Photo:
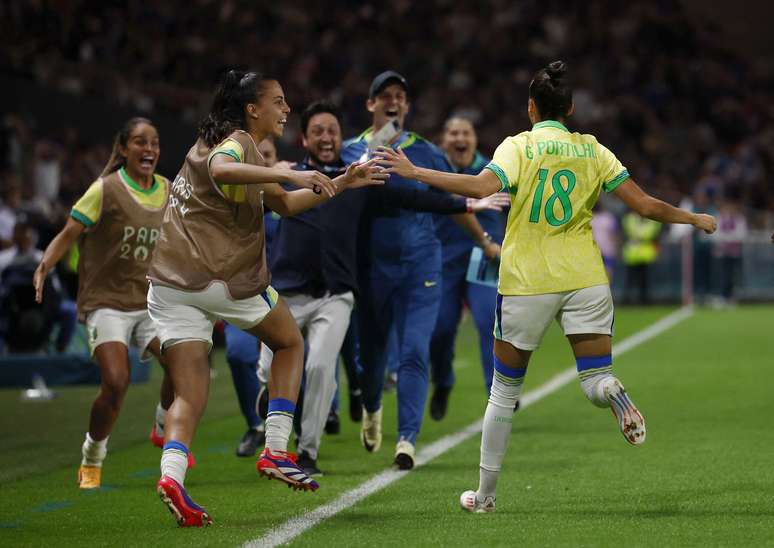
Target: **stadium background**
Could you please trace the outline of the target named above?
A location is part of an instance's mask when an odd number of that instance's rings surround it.
[[[489,155],[504,136],[528,129],[525,108],[527,83],[536,69],[559,57],[567,61],[573,74],[578,114],[571,119],[571,129],[594,134],[614,150],[639,183],[654,194],[674,204],[706,191],[719,206],[728,193],[740,197],[750,230],[743,244],[743,274],[738,293],[744,300],[774,300],[774,252],[769,244],[774,218],[774,44],[767,27],[774,13],[771,2],[740,2],[731,7],[691,1],[621,2],[398,1],[390,3],[307,1],[257,6],[247,1],[98,2],[41,0],[0,5],[1,53],[0,207],[6,206],[10,189],[21,189],[23,210],[35,219],[42,249],[63,223],[70,205],[90,184],[106,162],[114,132],[126,118],[139,114],[153,118],[163,140],[159,172],[173,178],[195,134],[196,123],[208,105],[213,84],[222,69],[236,65],[256,67],[279,77],[294,112],[279,146],[281,159],[300,159],[298,113],[312,100],[328,96],[343,107],[347,138],[368,126],[364,103],[370,79],[384,68],[404,72],[412,90],[408,128],[435,140],[447,115],[461,112],[477,123],[481,151]],[[770,306],[700,312],[701,328],[695,325],[622,365],[650,393],[643,402],[653,408],[664,400],[677,411],[657,417],[673,444],[692,434],[691,424],[717,428],[716,441],[705,439],[690,454],[696,474],[681,469],[681,456],[666,449],[637,461],[656,470],[652,483],[665,481],[657,460],[673,461],[683,480],[670,476],[661,499],[642,491],[638,500],[644,512],[664,517],[665,528],[638,526],[655,536],[638,544],[737,544],[764,545],[771,537],[771,467],[751,455],[761,450],[751,439],[771,443],[758,421],[770,410],[770,342],[763,341],[772,312]],[[63,389],[50,407],[24,408],[16,390],[0,390],[4,452],[4,491],[17,503],[0,518],[0,534],[30,545],[58,537],[73,543],[89,526],[90,517],[77,512],[101,511],[98,499],[72,502],[72,469],[92,388]],[[114,479],[110,518],[120,523],[135,507],[121,507],[118,495],[145,503],[144,491],[158,459],[143,441],[158,374],[150,384],[138,387],[112,443],[117,468],[143,465],[125,485]],[[682,244],[664,234],[660,259],[651,275],[656,299],[677,304],[681,297]],[[443,425],[428,424],[428,440],[454,430],[478,416],[480,381],[473,365],[460,371],[462,394],[451,405],[475,409]],[[360,450],[352,440],[331,445],[352,455],[334,466],[330,496],[369,477],[387,463],[353,464]],[[675,362],[686,366],[684,378],[705,379],[693,386],[682,380],[660,401],[646,374],[635,372],[635,364],[656,367]],[[210,430],[199,442],[221,473],[239,482],[228,435]],[[208,417],[233,438],[239,431],[233,392],[223,382],[215,392]],[[679,489],[692,490],[703,481],[729,497],[686,519]],[[670,309],[633,308],[620,314],[621,335],[635,332]],[[724,364],[732,362],[738,370],[729,388],[764,400],[741,404],[707,378],[725,378]],[[400,517],[401,494],[364,512],[378,515],[385,529],[400,527],[394,518],[384,518],[385,507]],[[95,543],[132,538],[144,524],[132,517],[124,528],[92,538]],[[535,447],[551,450],[551,427],[562,413],[564,401],[532,429],[548,432]],[[470,324],[464,325],[460,363],[475,364]],[[531,461],[524,455],[517,466],[535,465],[548,482],[554,473],[538,452]],[[747,468],[716,468],[712,454],[746,463]],[[475,443],[469,443],[463,469],[469,479],[475,463]],[[321,538],[333,542],[347,526],[359,523],[356,516]],[[704,532],[723,529],[727,519],[737,519],[725,536],[701,537]],[[549,496],[541,507],[538,523],[552,523]],[[216,542],[229,544],[256,536],[245,530]],[[542,359],[570,364],[570,356],[550,350]],[[307,511],[312,503],[293,500],[286,514]],[[565,529],[590,525],[568,511]],[[286,505],[285,491],[266,495],[270,505]],[[613,507],[614,522],[642,518]],[[215,369],[225,373],[221,355],[215,355]],[[613,526],[592,523],[601,536]],[[534,386],[556,368],[529,379]],[[263,516],[261,527],[276,526],[270,516]],[[608,464],[619,475],[627,471],[614,461]],[[147,511],[156,526],[159,507]],[[342,479],[352,465],[357,469],[350,480]],[[353,424],[341,434],[355,439]],[[726,422],[723,413],[734,413],[737,422]],[[709,343],[731,336],[720,348]],[[61,424],[52,424],[51,413],[59,413]],[[686,532],[659,538],[684,526]],[[458,457],[439,468],[453,469]],[[666,428],[679,422],[684,430]]]

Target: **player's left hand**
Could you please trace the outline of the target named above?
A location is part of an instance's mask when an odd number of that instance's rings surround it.
[[[353,189],[366,186],[381,185],[385,183],[389,176],[386,172],[385,168],[379,165],[379,161],[376,157],[364,163],[351,163],[347,168],[344,177],[346,188]]]
[[[395,173],[407,179],[416,179],[414,172],[416,168],[400,148],[396,150],[388,147],[378,147],[374,153],[374,156],[379,159],[379,164],[386,167],[386,173]]]

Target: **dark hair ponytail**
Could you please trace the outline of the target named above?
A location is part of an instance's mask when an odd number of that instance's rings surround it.
[[[254,103],[260,95],[265,81],[273,79],[259,73],[237,70],[229,70],[223,75],[213,98],[212,106],[209,113],[201,122],[198,129],[198,136],[210,147],[217,145],[236,129],[246,129],[245,106],[250,103]]]
[[[567,65],[562,61],[554,61],[536,73],[529,87],[529,97],[534,100],[542,119],[551,119],[566,118],[572,106],[572,89],[566,79]]]
[[[135,127],[143,123],[154,127],[153,121],[143,117],[133,117],[127,121],[119,132],[115,136],[111,154],[107,163],[99,176],[103,177],[125,166],[126,158],[121,155],[120,150],[121,147],[126,147],[130,136]]]

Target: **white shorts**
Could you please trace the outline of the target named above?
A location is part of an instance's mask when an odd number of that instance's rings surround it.
[[[121,342],[128,348],[133,345],[142,351],[141,361],[151,360],[152,356],[148,350],[148,346],[156,336],[156,328],[149,315],[147,310],[129,311],[130,312],[104,308],[94,311],[88,314],[86,321],[88,340],[92,357],[96,348],[103,343],[112,342]]]
[[[602,334],[613,335],[614,309],[609,285],[599,285],[566,292],[535,295],[513,296],[497,295],[497,301],[494,337],[509,343],[517,348],[530,351],[537,349],[553,317],[560,323],[565,335],[580,334]]]
[[[232,300],[224,282],[216,281],[203,291],[186,291],[151,283],[148,294],[148,311],[158,331],[162,349],[184,341],[197,340],[203,341],[212,346],[212,333],[215,322],[219,319],[224,320],[236,327],[245,330],[249,329],[260,323],[275,306],[278,301],[278,293],[270,286],[260,294],[246,299]]]

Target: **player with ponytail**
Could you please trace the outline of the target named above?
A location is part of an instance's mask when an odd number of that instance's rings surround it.
[[[559,322],[575,354],[581,389],[595,406],[611,408],[626,442],[637,446],[645,441],[645,421],[612,371],[611,343],[613,322],[613,304],[608,280],[599,249],[593,241],[590,223],[592,208],[603,190],[616,196],[642,216],[661,222],[690,224],[711,234],[717,227],[713,216],[685,212],[643,192],[619,160],[592,135],[570,132],[565,125],[575,108],[565,62],[557,61],[538,71],[530,83],[527,110],[533,129],[506,138],[496,150],[491,162],[477,175],[443,173],[413,166],[400,150],[382,149],[379,154],[391,171],[441,189],[473,197],[483,197],[502,190],[508,191],[512,201],[502,251],[494,330],[494,377],[483,422],[479,489],[462,493],[460,500],[463,509],[477,513],[495,511],[495,489],[511,431],[513,412],[518,403],[530,358],[554,317]]]
[[[78,475],[79,488],[86,489],[100,488],[103,461],[106,455],[108,437],[118,416],[130,381],[129,346],[136,346],[142,353],[142,360],[155,356],[162,362],[156,330],[148,315],[145,297],[147,284],[145,276],[167,202],[169,182],[155,172],[160,152],[158,131],[149,119],[137,117],[128,120],[116,136],[110,157],[100,176],[74,205],[65,226],[49,245],[34,275],[36,299],[40,303],[46,275],[77,241],[80,252],[78,268],[79,282],[77,301],[79,319],[87,325],[91,352],[100,369],[101,386],[91,409],[88,431],[82,449],[83,456]],[[175,394],[165,373],[152,436],[162,436],[166,410],[171,404]]]

